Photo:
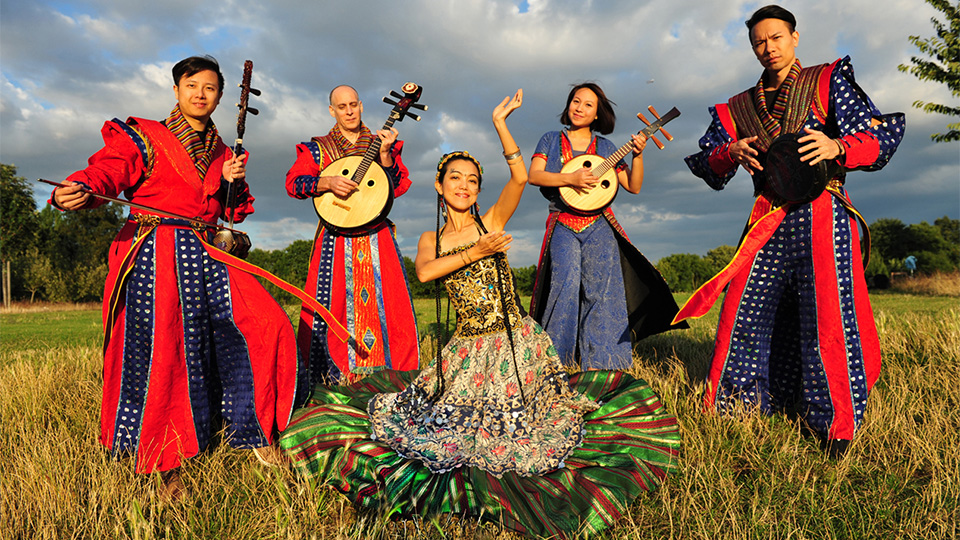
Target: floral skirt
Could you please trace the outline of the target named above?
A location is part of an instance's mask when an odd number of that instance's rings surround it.
[[[318,385],[308,406],[297,411],[280,441],[300,475],[318,479],[347,496],[353,503],[402,516],[429,516],[444,513],[475,516],[503,524],[507,528],[531,536],[570,536],[604,530],[622,516],[639,493],[656,489],[668,472],[676,470],[681,436],[676,418],[667,414],[658,397],[645,382],[620,372],[592,371],[569,376],[570,391],[600,405],[597,409],[584,413],[580,442],[553,471],[528,476],[512,470],[498,476],[477,466],[459,466],[437,474],[421,458],[406,458],[384,441],[371,439],[371,420],[366,410],[374,396],[403,392],[418,376],[418,372],[380,371],[350,386],[330,387]]]
[[[374,395],[367,408],[371,421],[371,439],[385,442],[402,456],[419,459],[434,473],[442,473],[463,466],[478,467],[498,477],[511,470],[525,476],[541,474],[562,467],[563,461],[582,441],[584,413],[597,409],[597,403],[573,392],[550,338],[534,320],[527,317],[517,320],[518,326],[509,336],[505,331],[469,336],[455,334],[442,350],[442,377],[437,376],[436,361],[430,362],[402,392]]]

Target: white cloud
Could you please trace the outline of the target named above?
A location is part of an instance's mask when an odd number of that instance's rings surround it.
[[[173,104],[170,66],[188,53],[210,53],[218,57],[227,79],[226,93],[214,118],[225,140],[234,140],[236,86],[244,59],[254,60],[254,83],[264,94],[250,100],[263,114],[248,118],[245,146],[252,152],[249,175],[258,211],[244,225],[258,247],[282,247],[294,239],[311,238],[317,221],[311,203],[287,197],[282,181],[294,158],[294,144],[328,131],[327,92],[338,83],[351,83],[361,91],[367,123],[379,128],[389,109],[379,98],[410,79],[424,86],[422,122],[398,123],[414,185],[397,203],[392,214],[404,254],[413,256],[420,233],[435,226],[434,164],[445,149],[467,149],[486,166],[481,206],[491,204],[507,174],[489,115],[501,98],[523,86],[526,103],[510,118],[510,127],[528,159],[543,132],[560,128],[557,119],[571,82],[597,79],[618,106],[618,130],[609,137],[618,145],[640,126],[633,114],[651,104],[662,111],[676,105],[684,114],[670,126],[676,139],[662,151],[650,150],[643,192],[619,197],[614,208],[634,242],[653,259],[675,252],[703,253],[721,243],[735,243],[749,208],[753,186],[742,172],[719,194],[689,173],[681,159],[694,151],[708,122],[707,107],[753,84],[761,72],[747,43],[743,21],[759,4],[742,0],[710,3],[694,2],[531,0],[522,14],[513,0],[303,3],[284,0],[268,3],[241,0],[212,4],[176,0],[149,4],[103,0],[75,5],[41,1],[4,3],[0,37],[3,59],[0,100],[0,161],[17,164],[21,176],[64,178],[100,147],[99,126],[112,117],[164,118]],[[948,119],[911,109],[914,100],[953,102],[945,86],[922,82],[895,69],[917,52],[906,37],[932,35],[932,8],[915,0],[889,0],[879,10],[873,0],[783,2],[798,16],[801,39],[798,56],[807,65],[851,54],[859,81],[883,112],[907,111],[907,137],[888,168],[878,173],[851,173],[850,193],[869,220],[893,216],[909,223],[959,213],[956,146],[932,144],[928,134],[943,130]],[[530,187],[510,227],[516,239],[509,255],[513,264],[533,264],[538,256],[547,203]]]

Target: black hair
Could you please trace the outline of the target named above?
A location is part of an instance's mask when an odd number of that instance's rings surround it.
[[[603,135],[606,135],[613,132],[615,127],[616,117],[613,107],[615,103],[607,98],[602,89],[595,82],[586,82],[573,85],[569,93],[563,110],[560,115],[560,123],[566,126],[572,125],[568,113],[570,105],[577,91],[584,88],[591,90],[598,97],[597,110],[597,118],[590,124],[590,129]]]
[[[188,77],[200,72],[208,70],[215,72],[217,74],[220,92],[224,91],[224,78],[217,61],[214,57],[207,55],[203,56],[192,56],[179,61],[172,69],[174,85],[179,86],[181,79],[186,76]]]
[[[767,19],[778,19],[786,22],[791,33],[795,32],[796,24],[796,18],[790,11],[780,6],[771,4],[763,7],[754,12],[750,18],[745,23],[748,29],[748,35],[752,32],[752,28],[761,21]]]

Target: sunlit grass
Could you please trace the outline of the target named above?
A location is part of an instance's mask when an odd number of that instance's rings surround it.
[[[766,417],[746,411],[732,418],[703,411],[701,397],[716,325],[716,309],[689,329],[655,336],[640,343],[632,373],[647,380],[680,421],[684,444],[680,468],[658,492],[642,495],[622,524],[600,537],[621,540],[648,538],[702,539],[953,538],[960,535],[960,453],[960,312],[953,297],[876,294],[874,305],[884,359],[882,374],[872,394],[863,428],[846,456],[831,461],[796,420],[781,416]],[[184,465],[183,478],[192,495],[183,503],[161,503],[155,495],[159,477],[134,475],[131,460],[111,461],[98,442],[101,361],[98,311],[3,312],[0,319],[0,517],[3,538],[295,538],[299,539],[430,538],[520,538],[490,525],[448,516],[434,520],[393,522],[379,515],[354,509],[343,497],[327,488],[300,480],[289,470],[263,468],[251,454],[222,444]],[[422,328],[434,321],[432,298],[417,319]],[[434,349],[424,346],[425,358]]]

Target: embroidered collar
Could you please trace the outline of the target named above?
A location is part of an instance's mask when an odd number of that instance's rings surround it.
[[[353,155],[366,152],[367,149],[374,140],[374,135],[365,124],[361,124],[360,129],[360,133],[355,143],[353,143],[343,135],[338,125],[336,125],[329,131],[339,149],[342,151],[343,155]]]
[[[163,123],[179,140],[189,155],[195,166],[202,182],[210,165],[218,139],[218,131],[212,120],[208,121],[207,128],[202,134],[193,129],[183,116],[178,103]]]
[[[762,124],[764,130],[774,138],[781,134],[781,120],[786,109],[794,84],[798,78],[802,68],[799,60],[795,60],[786,78],[780,86],[776,100],[771,111],[768,107],[763,86],[763,75],[758,81],[753,95],[755,107]]]

